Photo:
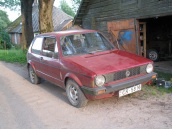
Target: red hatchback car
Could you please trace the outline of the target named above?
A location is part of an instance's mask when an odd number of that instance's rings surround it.
[[[35,37],[30,46],[27,55],[28,70],[30,78],[30,80],[33,84],[37,84],[41,82],[41,78],[46,80],[65,89],[67,94],[68,99],[71,104],[76,107],[81,107],[87,104],[88,100],[92,100],[105,98],[110,97],[117,95],[120,97],[141,90],[143,85],[147,82],[155,78],[156,78],[156,73],[153,72],[153,62],[145,58],[120,50],[116,48],[101,33],[94,30],[68,30],[70,31],[53,32],[51,33],[41,34]]]

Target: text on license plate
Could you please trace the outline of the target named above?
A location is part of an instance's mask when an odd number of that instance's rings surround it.
[[[142,85],[140,84],[129,88],[124,89],[119,91],[119,97],[120,97],[133,93],[141,90]]]

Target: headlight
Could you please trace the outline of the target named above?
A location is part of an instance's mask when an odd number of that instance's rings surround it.
[[[105,77],[101,75],[98,75],[100,76],[95,77],[95,84],[100,87],[103,85],[104,85],[105,81]]]
[[[151,73],[153,70],[153,65],[152,64],[148,64],[146,68],[146,72],[149,73]]]

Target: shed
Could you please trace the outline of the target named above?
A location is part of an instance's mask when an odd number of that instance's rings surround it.
[[[91,29],[96,29],[101,31],[107,36],[111,39],[117,38],[122,49],[124,49],[127,51],[152,59],[153,61],[157,61],[159,58],[164,59],[168,57],[172,57],[172,16],[172,0],[105,0],[107,1],[97,0],[92,1],[90,0],[82,0],[79,9],[75,18],[74,19],[74,25],[79,25],[84,28]]]

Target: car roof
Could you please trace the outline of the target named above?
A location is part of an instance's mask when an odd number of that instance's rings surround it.
[[[59,36],[57,37],[65,36],[73,34],[78,34],[85,33],[98,32],[95,30],[82,29],[80,30],[68,30],[55,32],[51,32],[38,35],[39,36]]]

